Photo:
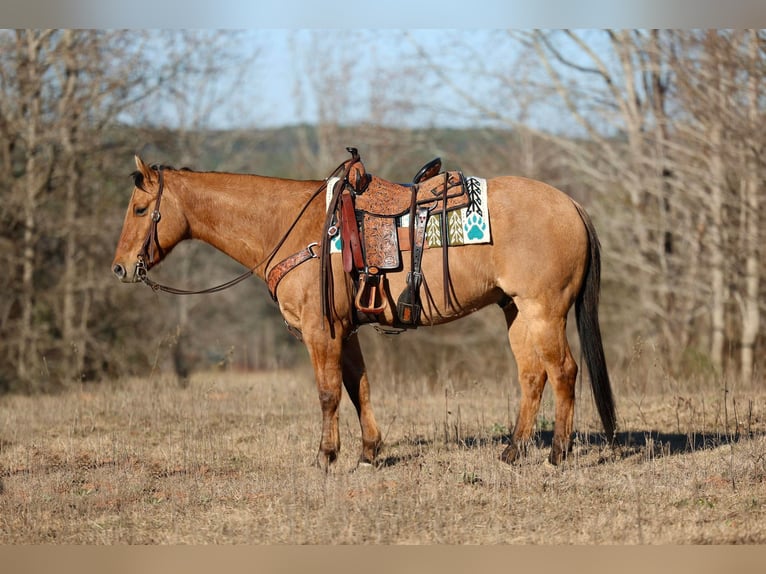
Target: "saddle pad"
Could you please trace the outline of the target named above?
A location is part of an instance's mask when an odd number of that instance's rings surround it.
[[[452,211],[447,213],[448,229],[448,245],[455,246],[485,243],[489,243],[491,239],[490,220],[487,201],[487,188],[486,179],[474,177],[466,177],[465,182],[469,199],[469,205],[462,209]],[[441,217],[433,216],[428,219],[426,230],[426,247],[441,247]],[[326,194],[326,205],[328,208],[332,197],[334,187],[341,178],[333,177],[328,180]],[[331,239],[331,253],[341,253],[342,243],[339,231]],[[409,227],[409,213],[397,219],[397,226],[402,227]]]

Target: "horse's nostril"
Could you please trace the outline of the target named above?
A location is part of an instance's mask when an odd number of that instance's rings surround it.
[[[124,267],[120,264],[116,264],[113,268],[113,272],[117,278],[122,279],[126,276],[126,271]]]

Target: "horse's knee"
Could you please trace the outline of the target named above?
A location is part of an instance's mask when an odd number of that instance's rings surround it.
[[[323,412],[331,412],[336,411],[340,403],[341,393],[339,388],[337,389],[321,389],[318,394],[321,407],[322,407]]]

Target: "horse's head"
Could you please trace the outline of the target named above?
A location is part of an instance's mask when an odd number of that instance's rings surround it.
[[[143,274],[162,260],[177,243],[188,236],[188,224],[180,206],[178,195],[168,188],[166,181],[167,172],[161,167],[147,165],[136,155],[135,160],[137,171],[133,172],[134,188],[125,218],[121,235],[117,245],[112,270],[116,277],[124,282],[135,282],[140,280]]]

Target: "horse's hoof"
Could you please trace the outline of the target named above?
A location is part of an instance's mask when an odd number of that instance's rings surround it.
[[[548,460],[552,466],[556,466],[560,465],[566,458],[567,450],[562,448],[561,446],[554,442],[553,446],[551,447],[551,451]]]
[[[363,443],[362,452],[360,456],[360,462],[368,463],[373,464],[376,457],[380,454],[383,445],[382,440],[376,440],[376,441],[367,443]]]
[[[508,464],[512,464],[517,461],[520,456],[519,450],[515,444],[511,444],[505,448],[505,449],[498,458],[502,461]]]
[[[320,450],[315,459],[314,466],[328,473],[334,466],[337,459],[337,452],[324,452]]]

